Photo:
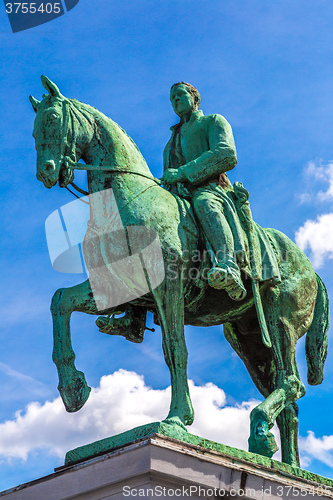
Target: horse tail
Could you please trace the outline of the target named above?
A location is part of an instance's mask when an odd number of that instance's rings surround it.
[[[326,288],[320,277],[316,273],[318,288],[313,319],[312,323],[307,333],[305,347],[308,370],[307,377],[309,385],[319,385],[323,380],[323,368],[327,353],[328,332],[330,316],[329,309],[329,301]]]

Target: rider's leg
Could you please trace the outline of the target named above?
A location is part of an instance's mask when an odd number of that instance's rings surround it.
[[[98,327],[100,332],[112,335],[120,335],[124,337],[128,340],[135,343],[141,343],[144,337],[144,333],[146,329],[146,319],[147,311],[144,307],[136,306],[129,304],[126,308],[125,315],[119,318],[112,317],[101,316],[96,320],[96,324]]]
[[[223,212],[223,205],[221,200],[210,193],[197,191],[193,197],[193,206],[205,236],[214,251],[217,261],[217,265],[215,265],[208,275],[208,283],[214,288],[221,289],[225,289],[232,300],[242,300],[246,295],[246,291],[241,279],[239,268],[234,257],[234,238],[228,222]]]

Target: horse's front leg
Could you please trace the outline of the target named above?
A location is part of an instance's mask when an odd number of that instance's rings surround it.
[[[181,426],[185,429],[185,425],[192,425],[194,418],[194,414],[189,391],[187,376],[187,360],[188,354],[185,341],[184,328],[184,302],[183,291],[180,280],[171,280],[165,284],[165,289],[160,288],[153,291],[158,316],[163,338],[162,344],[166,363],[170,371],[171,379],[171,401],[169,413],[164,422],[171,424],[177,424]]]
[[[74,362],[75,358],[75,354],[72,347],[70,328],[70,318],[73,311],[80,311],[92,314],[97,314],[93,293],[88,280],[73,287],[60,289],[54,294],[51,305],[51,309],[53,320],[53,335],[54,341],[53,356],[53,360],[57,367],[59,379],[58,389],[67,411],[72,412],[78,411],[84,405],[88,398],[91,390],[87,385],[84,374],[76,369]]]

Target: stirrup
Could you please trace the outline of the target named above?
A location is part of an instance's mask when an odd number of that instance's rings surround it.
[[[236,271],[225,265],[214,267],[208,274],[208,283],[212,288],[219,289],[224,289],[228,294],[231,299],[237,301],[243,300],[247,294],[246,290],[241,279],[239,272]]]

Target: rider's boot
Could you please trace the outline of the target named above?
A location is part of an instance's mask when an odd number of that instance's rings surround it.
[[[222,262],[219,262],[217,266],[211,269],[211,270],[208,274],[208,282],[210,286],[216,289],[224,289],[232,300],[239,301],[244,299],[247,293],[242,281],[240,272],[238,267],[236,263],[231,257]]]
[[[146,316],[147,312],[146,309],[139,307],[129,305],[126,310],[125,316],[116,319],[113,314],[107,317],[101,316],[96,320],[96,324],[98,327],[100,332],[112,335],[118,335],[123,336],[128,340],[135,343],[141,343],[143,340],[145,330],[150,328],[146,328]]]

